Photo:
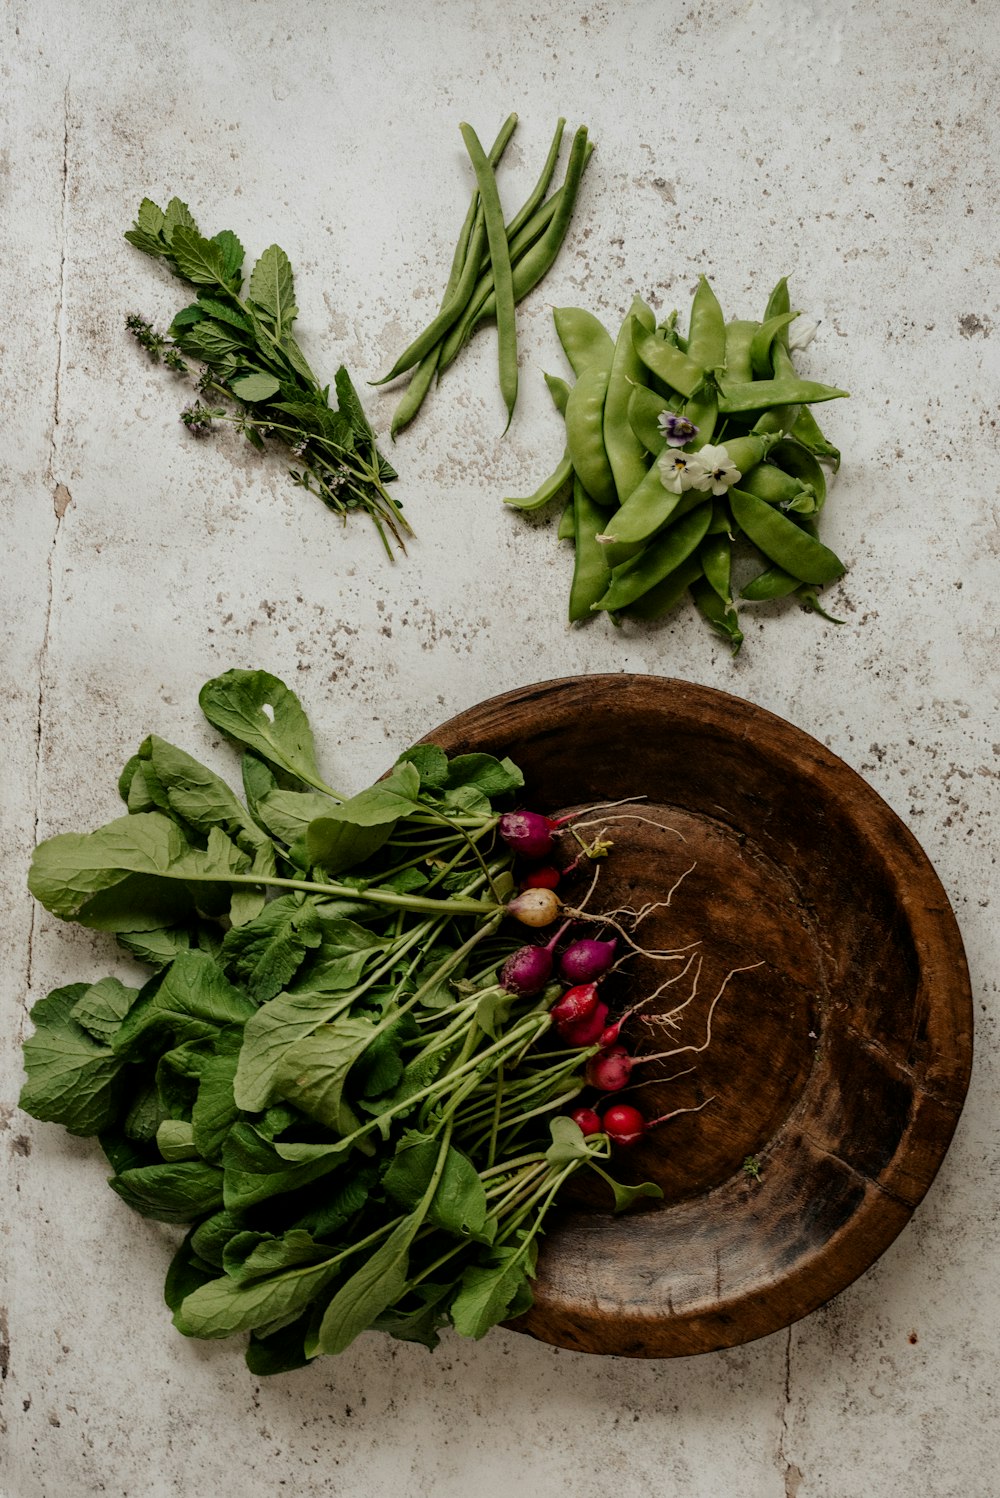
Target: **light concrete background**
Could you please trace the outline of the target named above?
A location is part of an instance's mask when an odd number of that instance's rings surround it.
[[[626,5],[559,0],[243,3],[5,0],[2,50],[4,253],[0,265],[3,364],[4,680],[2,1023],[3,1494],[8,1498],[431,1494],[659,1498],[985,1498],[998,1490],[997,1075],[997,514],[997,14],[987,0],[638,0]],[[267,667],[301,692],[336,780],[360,788],[413,738],[484,695],[556,675],[625,669],[689,677],[757,701],[823,740],[866,777],[922,839],[958,913],[974,979],[978,1053],[968,1105],[938,1180],[906,1231],[869,1273],[810,1319],[759,1343],[698,1359],[645,1363],[570,1355],[502,1331],[473,1346],[450,1336],[435,1355],[369,1334],[339,1359],[263,1383],[248,1375],[236,1343],[192,1344],[173,1332],[160,1294],[173,1231],[133,1216],[107,1189],[98,1149],[16,1111],[26,1007],[55,984],[127,969],[111,940],[57,924],[28,900],[23,875],[35,840],[116,816],[117,768],[151,729],[231,773],[233,761],[198,716],[198,685],[231,665]],[[851,568],[829,599],[844,628],[777,607],[753,617],[736,663],[688,609],[662,627],[564,626],[570,565],[549,517],[529,523],[502,509],[502,495],[532,490],[562,450],[541,370],[562,368],[549,307],[582,303],[616,326],[635,291],[686,310],[699,271],[709,273],[729,315],[758,315],[778,274],[792,276],[793,301],[823,318],[807,372],[854,392],[825,416],[845,456],[823,531]],[[456,126],[467,117],[489,138],[511,108],[522,116],[500,183],[515,207],[533,182],[559,113],[598,141],[563,257],[520,312],[522,398],[505,439],[491,333],[479,336],[398,443],[399,493],[419,534],[407,558],[388,566],[364,520],[345,530],[266,461],[224,439],[195,443],[176,422],[184,391],[125,338],[128,310],[167,320],[184,291],[121,240],[141,196],[186,198],[208,233],[230,225],[254,255],[277,239],[296,267],[302,341],[320,372],[345,359],[360,381],[376,376],[436,306],[471,182]],[[369,412],[385,432],[395,397],[372,393]]]

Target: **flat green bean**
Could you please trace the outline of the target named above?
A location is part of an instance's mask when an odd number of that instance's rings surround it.
[[[533,189],[519,211],[506,227],[508,242],[513,241],[521,230],[529,221],[543,202],[556,167],[566,122],[564,118],[559,117],[550,148],[540,176]]]
[[[392,439],[414,418],[428,392],[441,358],[441,347],[437,344],[420,361],[394,411],[390,431]],[[471,237],[476,220],[479,199],[478,188],[472,195],[455,250],[441,306],[442,311],[447,307],[461,276],[468,257]],[[495,166],[499,161],[516,125],[517,115],[510,115],[501,128],[489,152],[489,161]]]
[[[464,265],[452,292],[435,318],[399,357],[387,375],[370,383],[377,385],[388,383],[409,368],[417,364],[432,350],[441,337],[461,315],[469,300],[476,282],[480,260],[487,238],[481,196],[474,215]],[[496,141],[489,156],[498,160],[517,123],[517,114],[512,114],[501,129],[498,142],[504,137],[498,153]]]
[[[497,305],[499,383],[506,408],[509,426],[517,396],[518,380],[515,302],[512,271],[505,223],[494,173],[476,133],[468,123],[462,123],[460,129],[474,169],[483,209]]]

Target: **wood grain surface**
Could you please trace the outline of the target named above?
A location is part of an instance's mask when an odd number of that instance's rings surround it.
[[[615,846],[602,868],[594,909],[671,901],[643,920],[637,936],[648,949],[684,948],[699,959],[681,978],[682,964],[637,955],[609,995],[616,1008],[677,979],[631,1021],[624,1037],[634,1053],[679,1052],[634,1071],[640,1087],[620,1095],[652,1117],[675,1108],[703,1108],[667,1122],[613,1162],[620,1179],[655,1179],[665,1196],[616,1219],[596,1178],[567,1198],[541,1253],[534,1306],[515,1326],[567,1349],[642,1357],[671,1357],[732,1346],[772,1332],[811,1312],[863,1273],[895,1238],[930,1185],[951,1139],[967,1091],[972,1057],[972,1005],[962,940],[940,882],[913,836],[880,797],[849,767],[808,735],[752,704],[711,688],[652,676],[599,675],[546,682],[491,699],[455,717],[426,737],[452,753],[478,749],[512,756],[525,773],[528,805],[551,814],[628,796],[642,799],[597,815]],[[674,1029],[655,1019],[691,996]],[[734,968],[712,1018],[710,1044],[703,1048],[712,998]],[[743,1170],[748,1155],[759,1159],[759,1180]]]

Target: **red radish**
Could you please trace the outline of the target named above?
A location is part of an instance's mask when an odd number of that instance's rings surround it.
[[[621,1021],[619,1020],[614,1022],[603,1030],[598,1039],[598,1043],[602,1050],[606,1050],[616,1046],[619,1040],[621,1025]]]
[[[542,888],[553,890],[557,888],[562,875],[558,869],[550,865],[544,865],[528,872],[521,881],[521,889]]]
[[[518,854],[529,859],[540,859],[545,857],[553,847],[552,825],[547,817],[537,813],[528,811],[516,811],[502,814],[498,824],[498,833],[502,840]]]
[[[617,1091],[625,1087],[629,1082],[634,1060],[622,1046],[614,1046],[589,1059],[586,1070],[586,1079],[590,1085],[602,1091]]]
[[[558,917],[561,909],[561,903],[553,890],[545,888],[529,888],[516,896],[507,904],[507,912],[524,925],[536,928],[547,926]]]
[[[648,1128],[647,1122],[639,1110],[632,1105],[618,1103],[606,1109],[601,1122],[601,1126],[615,1144],[630,1146],[638,1142]]]
[[[606,1004],[598,1002],[593,1012],[590,1016],[573,1023],[557,1025],[557,1030],[561,1038],[569,1045],[576,1048],[589,1047],[596,1042],[604,1027],[608,1012]]]
[[[602,977],[612,966],[617,943],[614,939],[607,941],[581,939],[570,944],[562,955],[559,966],[559,975],[567,981],[575,983],[587,983]]]
[[[695,1108],[679,1108],[651,1120],[646,1120],[637,1108],[628,1104],[615,1104],[606,1109],[601,1120],[601,1128],[615,1144],[628,1147],[634,1145],[651,1129],[683,1113],[698,1112],[715,1099],[709,1098]]]
[[[585,1137],[602,1132],[602,1123],[600,1118],[594,1110],[587,1107],[579,1107],[569,1115],[578,1125]]]
[[[557,1026],[576,1023],[591,1016],[597,1006],[597,984],[592,983],[585,985],[580,985],[567,990],[551,1008],[550,1013]]]

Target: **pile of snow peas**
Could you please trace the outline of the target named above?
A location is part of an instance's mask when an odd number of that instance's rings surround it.
[[[566,236],[583,173],[594,149],[584,125],[574,135],[562,185],[546,199],[559,157],[566,120],[560,118],[540,177],[525,203],[509,222],[505,222],[494,172],[517,125],[517,114],[510,114],[487,154],[471,126],[463,123],[460,128],[477,183],[458,240],[440,311],[422,333],[405,349],[385,376],[374,384],[386,384],[409,370],[413,372],[390,425],[392,438],[415,417],[435,378],[440,376],[481,325],[494,318],[498,329],[499,381],[510,422],[516,400],[518,381],[515,305],[537,285],[554,262]]]
[[[713,289],[703,275],[693,298],[687,337],[678,332],[676,310],[658,325],[650,307],[637,295],[615,339],[595,316],[579,308],[555,308],[556,331],[577,382],[545,375],[551,394],[566,423],[566,449],[558,466],[530,497],[505,499],[509,506],[532,512],[560,499],[565,503],[558,535],[574,542],[575,562],[569,605],[571,622],[599,613],[650,621],[668,614],[686,595],[736,654],[744,640],[733,595],[733,558],[745,552],[758,558],[760,570],[739,590],[739,599],[757,603],[794,595],[802,606],[829,619],[818,603],[817,589],[843,576],[845,566],[818,538],[817,521],[828,491],[823,463],[837,470],[841,454],[825,439],[809,405],[847,395],[845,391],[799,377],[791,356],[789,328],[799,314],[791,309],[786,277],[775,285],[761,321],[726,320]]]

